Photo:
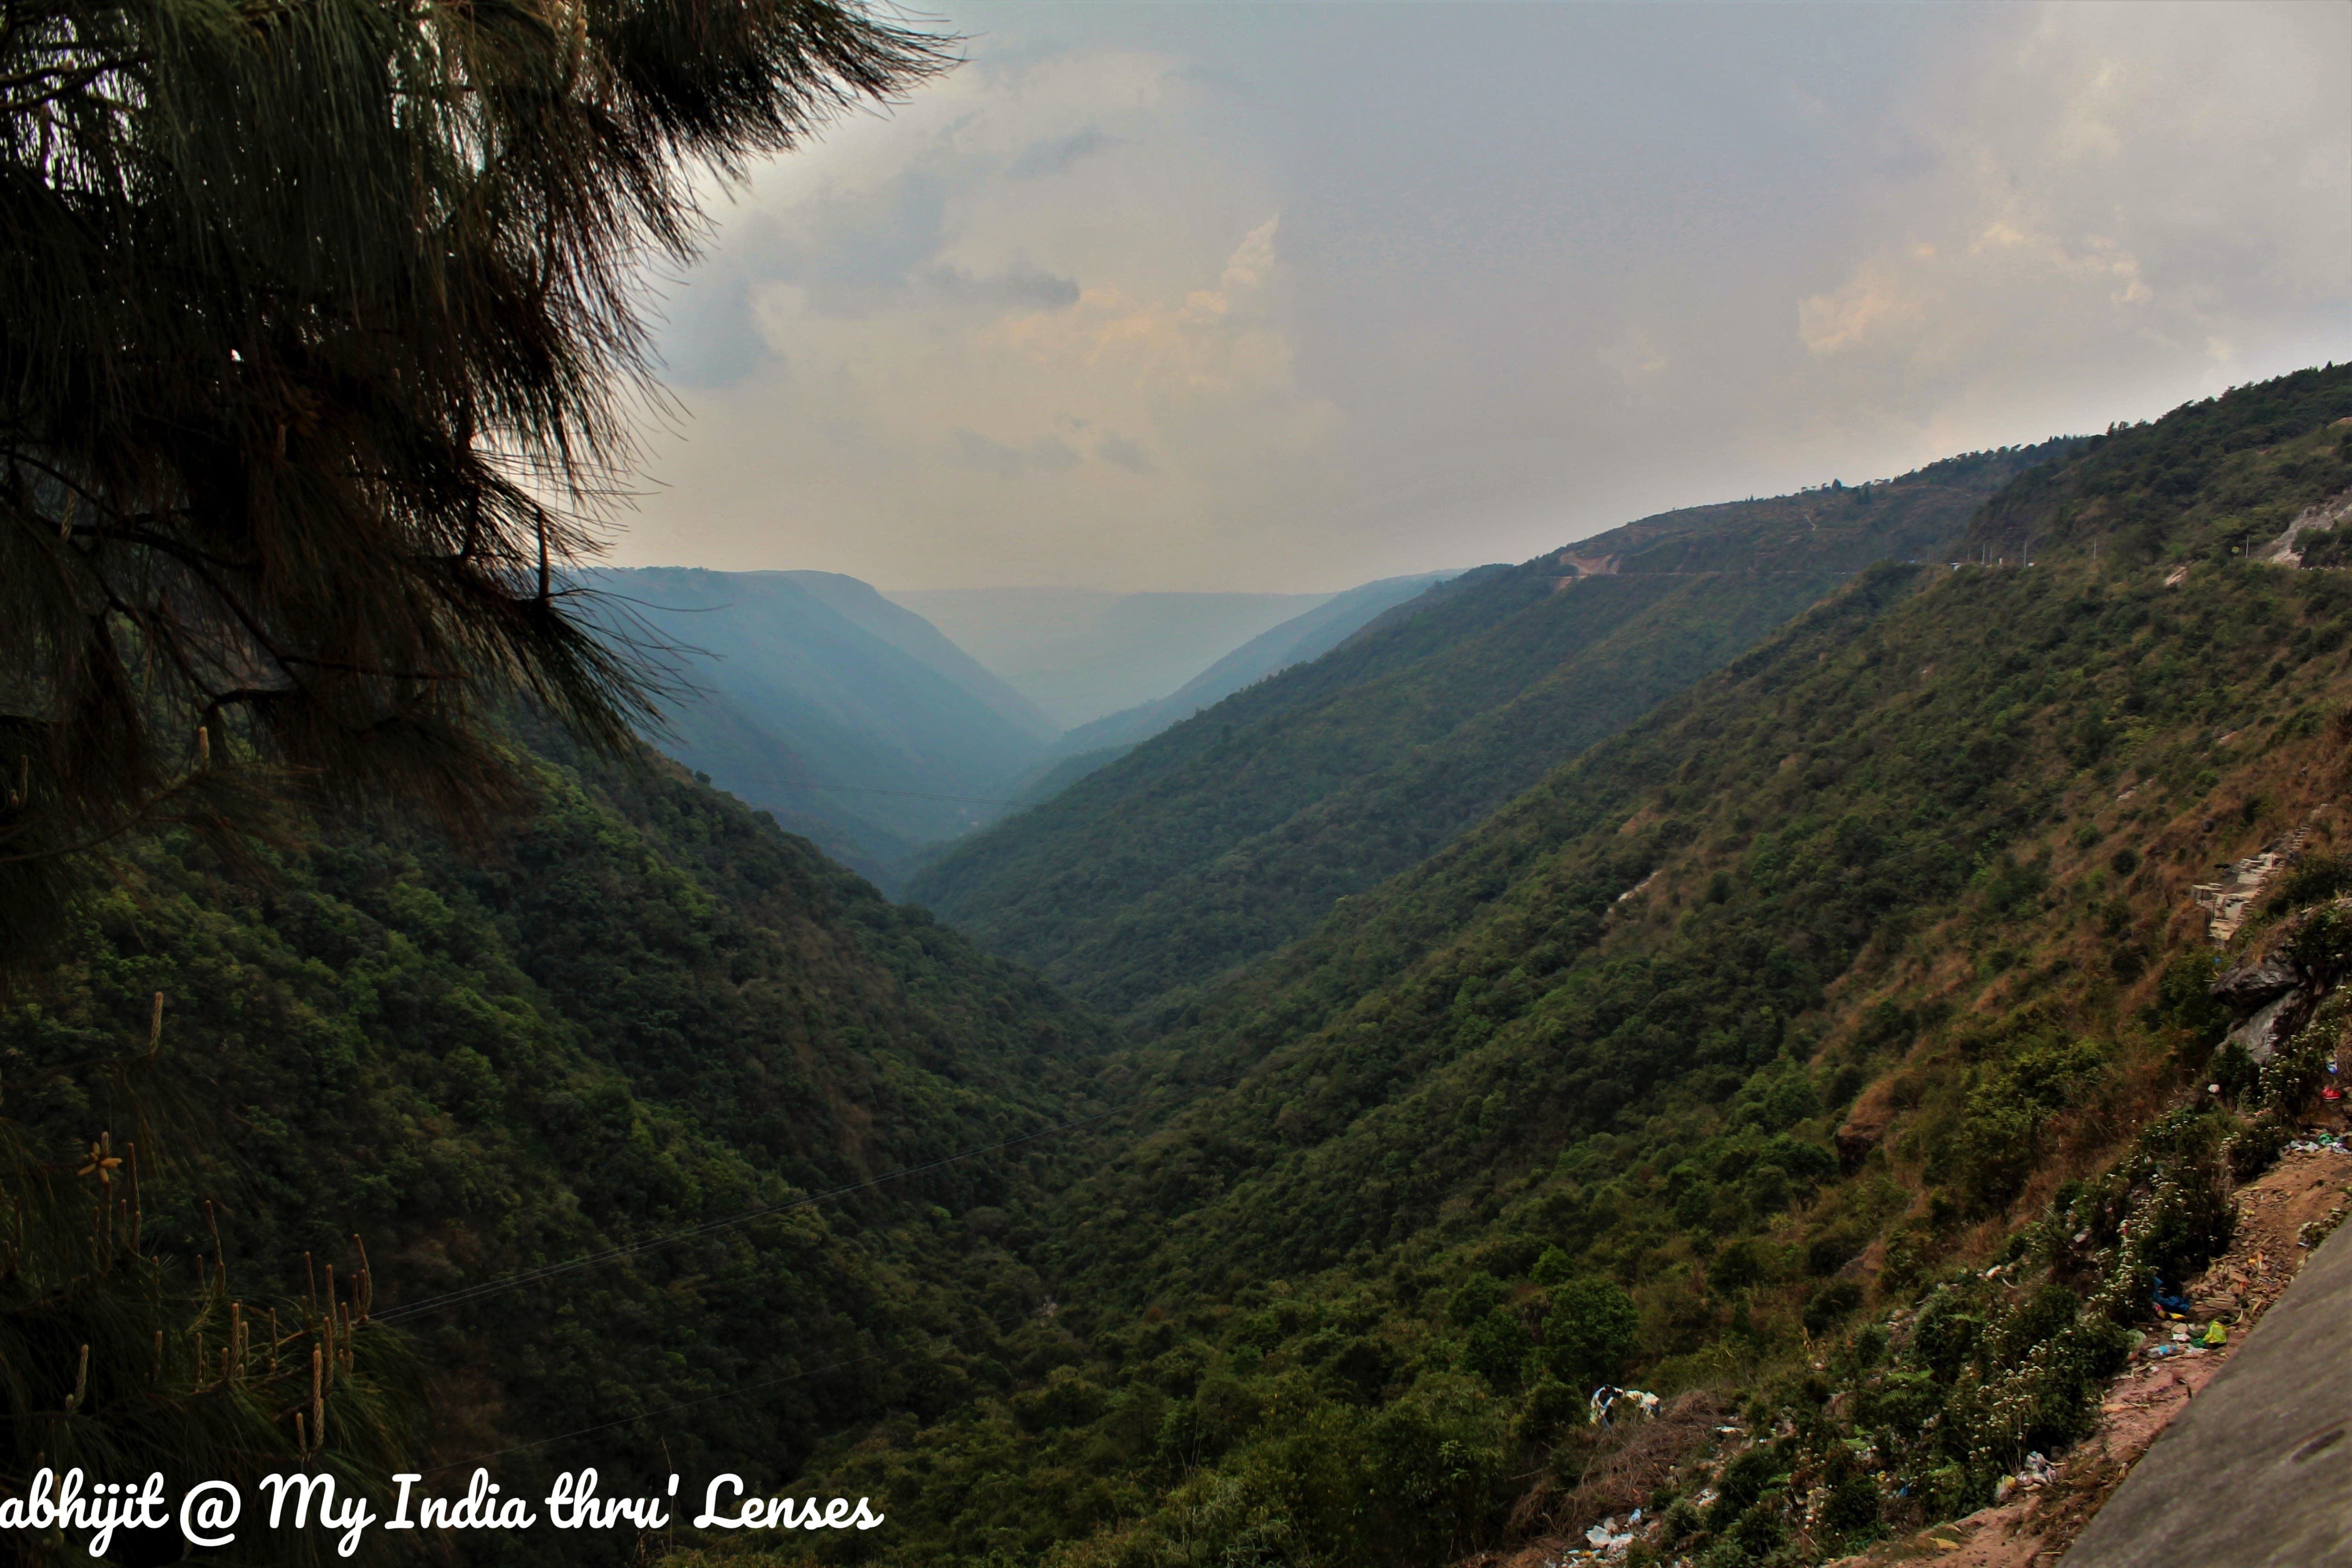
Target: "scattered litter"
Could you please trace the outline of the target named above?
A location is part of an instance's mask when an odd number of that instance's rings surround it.
[[[1646,1391],[1603,1385],[1594,1391],[1589,1401],[1589,1424],[1612,1426],[1618,1415],[1638,1414],[1645,1417],[1655,1417],[1661,1403],[1658,1395]]]
[[[1994,1498],[1996,1505],[2005,1503],[2020,1489],[2037,1489],[2053,1483],[2057,1479],[2059,1471],[2041,1452],[2030,1452],[2017,1471],[2003,1477],[1996,1485]]]
[[[1612,1516],[1585,1531],[1585,1540],[1591,1549],[1605,1552],[1612,1558],[1622,1554],[1635,1538],[1630,1529],[1622,1531],[1617,1530],[1617,1521]],[[1638,1523],[1638,1516],[1633,1522]]]
[[[2219,1320],[2209,1324],[2201,1343],[2210,1348],[2220,1348],[2227,1343],[2228,1335],[2226,1328]]]

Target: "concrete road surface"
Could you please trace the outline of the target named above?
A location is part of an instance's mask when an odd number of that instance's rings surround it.
[[[2154,1444],[2063,1560],[2071,1568],[2352,1568],[2352,1223],[2323,1244],[2231,1358]]]

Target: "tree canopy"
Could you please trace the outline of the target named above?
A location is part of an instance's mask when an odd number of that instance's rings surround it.
[[[950,64],[946,39],[887,24],[841,0],[484,0],[460,6],[368,0],[6,0],[0,19],[0,953],[50,926],[81,852],[136,825],[171,819],[226,835],[293,791],[344,798],[394,792],[459,821],[500,800],[512,775],[483,721],[499,700],[524,694],[594,744],[622,746],[659,690],[638,650],[586,622],[564,571],[597,550],[604,510],[627,476],[636,408],[655,397],[643,293],[648,267],[689,260],[703,229],[697,193],[796,142],[849,105],[885,99]]]

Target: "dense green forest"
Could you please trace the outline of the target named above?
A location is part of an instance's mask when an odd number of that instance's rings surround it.
[[[1035,966],[1084,1002],[1154,1027],[1181,1019],[1203,985],[1309,930],[1334,904],[1416,864],[1555,766],[1717,668],[1875,560],[1915,558],[1951,541],[1998,485],[2063,448],[2054,444],[1942,461],[1888,483],[1699,508],[1643,520],[1513,569],[1481,572],[1384,616],[1327,657],[1261,682],[1178,725],[1039,805],[960,845],[909,882],[908,898],[931,907],[992,950]],[[1612,570],[1580,577],[1570,555]]]
[[[2345,750],[2352,702],[2352,578],[2243,556],[2352,479],[2352,372],[2294,375],[2074,444],[1962,460],[1915,518],[1946,550],[1877,531],[1901,486],[1753,503],[1752,560],[1845,530],[1803,574],[1700,567],[1712,524],[1626,531],[1616,573],[1556,589],[1553,563],[1485,574],[1226,704],[1233,731],[1186,724],[1130,757],[1144,820],[1220,844],[1232,781],[1319,762],[1300,822],[1371,766],[1402,800],[1460,770],[1451,832],[1333,813],[1349,873],[1192,970],[1107,972],[1094,995],[1162,995],[1124,1030],[670,764],[600,763],[529,717],[506,731],[534,786],[525,815],[470,842],[390,816],[341,818],[235,866],[176,833],[142,839],[0,1016],[6,1108],[68,1189],[99,1191],[91,1143],[138,1142],[150,1246],[169,1277],[295,1314],[319,1268],[370,1268],[376,1359],[336,1398],[407,1401],[417,1468],[490,1461],[513,1492],[585,1462],[635,1477],[735,1469],[759,1488],[873,1499],[888,1523],[871,1533],[469,1538],[462,1561],[571,1562],[595,1549],[699,1563],[1435,1565],[1587,1525],[1629,1504],[1591,1481],[1618,1436],[1586,1422],[1590,1389],[1620,1379],[1686,1403],[1683,1479],[1640,1494],[1666,1527],[1627,1559],[1797,1565],[1978,1505],[2028,1450],[2057,1451],[2084,1430],[2150,1286],[2210,1257],[2228,1234],[2227,1175],[2257,1170],[2311,1093],[2336,1007],[2264,1068],[2217,1044],[2232,1016],[2206,994],[2218,961],[2189,885],[2296,830],[2305,855],[2231,950],[2280,952],[2326,984],[2352,969]],[[1647,702],[1590,731],[1507,716],[1557,671],[1617,668]],[[10,1407],[100,1423],[140,1394],[103,1368],[97,1400],[13,1377]],[[1478,714],[1445,723],[1514,659],[1534,673]],[[50,1307],[11,1282],[0,1330],[20,1338]],[[1715,1426],[1760,1439],[1716,1470],[1703,1458]]]
[[[940,1414],[1012,1380],[1040,1282],[1005,1247],[1038,1192],[1064,1181],[1066,1149],[1044,1142],[800,1207],[793,1202],[1085,1114],[1099,1030],[1035,978],[984,955],[917,910],[898,908],[768,821],[659,763],[636,771],[590,763],[547,728],[520,726],[537,756],[534,807],[488,843],[462,846],[394,821],[354,822],[235,876],[194,843],[170,836],[141,844],[61,944],[68,953],[0,1016],[0,1069],[13,1117],[58,1152],[156,1123],[145,1144],[147,1229],[184,1279],[198,1254],[226,1256],[228,1289],[255,1310],[304,1295],[316,1268],[372,1261],[377,1307],[430,1373],[430,1420],[415,1468],[495,1454],[510,1491],[584,1462],[652,1476],[679,1465],[782,1479],[820,1434],[891,1409]],[[562,1276],[500,1288],[511,1277],[704,1225],[709,1232]],[[597,1549],[524,1535],[509,1545],[531,1561]],[[145,1057],[155,994],[164,997],[161,1059]],[[16,1386],[20,1400],[53,1406],[61,1390]],[[87,1064],[127,1063],[121,1083]]]
[[[1884,566],[1529,791],[1426,863],[1329,913],[1311,934],[1207,996],[1181,1028],[1112,1058],[1101,1081],[1135,1110],[1101,1167],[1056,1200],[1035,1258],[1055,1297],[1066,1363],[1025,1390],[930,1423],[905,1415],[826,1449],[818,1483],[898,1499],[893,1562],[1411,1563],[1447,1561],[1571,1517],[1592,1444],[1584,1391],[1616,1375],[1669,1393],[1702,1388],[1769,1439],[1670,1521],[1680,1549],[1710,1565],[1800,1561],[1978,1505],[2004,1469],[2083,1433],[2153,1279],[2195,1266],[2227,1236],[2220,1162],[2259,1164],[2259,1110],[2299,1110],[2312,1079],[2207,1062],[2228,1016],[2203,995],[2215,966],[2188,884],[2297,825],[2315,833],[2314,858],[2271,909],[2314,973],[2352,965],[2345,921],[2296,914],[2336,891],[2326,803],[2342,795],[2352,587],[2339,574],[2240,565],[2233,551],[2352,483],[2352,376],[2310,372],[2108,436],[2016,481],[1979,526],[2038,515],[2034,567]],[[1977,1278],[1990,1253],[2041,1282],[2023,1294]],[[2226,1107],[2195,1094],[2210,1071],[2230,1081]]]

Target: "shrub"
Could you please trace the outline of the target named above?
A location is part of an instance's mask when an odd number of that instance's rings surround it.
[[[1640,1319],[1631,1297],[1611,1281],[1585,1278],[1564,1284],[1553,1290],[1551,1310],[1543,1328],[1545,1356],[1555,1374],[1570,1385],[1590,1389],[1615,1379],[1638,1343]]]
[[[1820,1516],[1823,1524],[1843,1535],[1854,1535],[1874,1528],[1879,1521],[1881,1506],[1877,1486],[1868,1474],[1853,1473],[1833,1484]]]
[[[1761,1247],[1752,1239],[1743,1238],[1726,1245],[1716,1253],[1708,1268],[1709,1285],[1718,1295],[1748,1289],[1768,1279],[1769,1270]]]
[[[1589,1394],[1553,1378],[1544,1377],[1532,1384],[1527,1394],[1521,1418],[1524,1428],[1530,1435],[1540,1436],[1585,1417],[1589,1407]]]
[[[1816,1277],[1826,1277],[1836,1272],[1864,1248],[1867,1240],[1859,1232],[1846,1229],[1834,1229],[1816,1234],[1805,1243],[1804,1264],[1807,1272]]]
[[[2205,1077],[2208,1083],[2219,1086],[2221,1094],[2233,1104],[2257,1094],[2263,1071],[2241,1042],[2231,1038],[2213,1053],[2207,1065]]]
[[[2315,984],[2328,986],[2352,968],[2352,904],[2332,903],[2319,907],[2304,919],[2286,943],[2285,952],[2290,961]]]
[[[2032,1109],[1996,1088],[1973,1092],[1951,1156],[1960,1187],[1975,1213],[1996,1213],[2006,1207],[2022,1187],[2034,1166],[2039,1119]]]
[[[1366,1405],[1377,1403],[1382,1391],[1399,1369],[1395,1352],[1380,1341],[1359,1336],[1343,1344],[1319,1372],[1320,1377],[1339,1396],[1351,1403]]]
[[[1466,1328],[1480,1321],[1510,1297],[1510,1287],[1488,1272],[1482,1271],[1472,1274],[1454,1292],[1448,1304],[1448,1320],[1457,1327]]]
[[[1963,1365],[1975,1354],[1982,1326],[1982,1319],[1968,1310],[1969,1305],[1961,1292],[1949,1287],[1938,1288],[1921,1310],[1914,1327],[1913,1352],[1920,1363],[1947,1383],[1956,1380]]]
[[[2284,913],[2334,899],[2352,890],[2352,858],[2319,853],[2307,856],[2298,862],[2268,902],[2267,908],[2273,913]]]
[[[2300,1115],[2325,1082],[2334,1052],[2332,1031],[2309,1026],[2278,1047],[2260,1069],[2258,1098],[2263,1107],[2283,1117]]]
[[[1078,1377],[1070,1368],[1055,1368],[1044,1386],[1016,1394],[1012,1400],[1013,1414],[1025,1430],[1036,1432],[1082,1426],[1093,1421],[1107,1407],[1108,1396],[1102,1387]]]
[[[1719,1531],[1747,1513],[1770,1487],[1785,1479],[1783,1460],[1775,1447],[1760,1444],[1739,1454],[1724,1466],[1716,1481],[1717,1496],[1708,1513],[1709,1526]]]
[[[1906,1437],[1916,1437],[1942,1407],[1945,1387],[1930,1371],[1890,1372],[1857,1403],[1857,1419],[1886,1427]]]
[[[2275,1116],[2266,1115],[2256,1118],[2227,1141],[2223,1151],[2233,1180],[2242,1184],[2258,1177],[2274,1163],[2291,1136],[2285,1123]]]
[[[2022,1363],[2034,1348],[2059,1336],[2076,1323],[2080,1305],[2074,1293],[2060,1285],[2047,1284],[2015,1308],[2000,1324],[1995,1359],[2000,1365],[2012,1367]]]
[[[2229,1022],[2229,1010],[2210,996],[2210,990],[2218,975],[2219,961],[2213,954],[2184,954],[2168,964],[2158,983],[2157,1006],[2161,1020],[2189,1031],[2200,1041],[2215,1040]]]
[[[1504,1308],[1497,1307],[1471,1327],[1461,1358],[1462,1367],[1482,1377],[1498,1392],[1506,1392],[1517,1386],[1521,1366],[1530,1347],[1528,1333],[1516,1316]]]
[[[1862,1304],[1864,1292],[1860,1281],[1849,1279],[1832,1279],[1819,1289],[1804,1307],[1803,1321],[1806,1331],[1817,1337],[1825,1335]]]

